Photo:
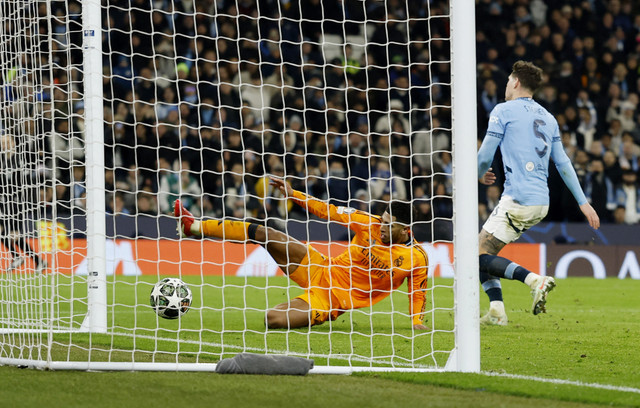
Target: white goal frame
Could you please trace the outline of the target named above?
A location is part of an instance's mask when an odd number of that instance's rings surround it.
[[[450,0],[452,87],[454,242],[454,324],[455,346],[444,369],[316,366],[309,373],[328,374],[347,374],[358,371],[407,371],[414,372],[441,371],[480,372],[479,290],[478,261],[477,163],[475,31],[475,2],[471,0]],[[107,314],[106,246],[104,155],[102,73],[101,10],[100,0],[82,0],[83,13],[84,96],[86,135],[87,242],[88,278],[88,312],[80,331],[91,333],[107,333],[109,329]],[[215,371],[216,363],[177,363],[109,362],[88,361],[84,362],[52,361],[50,353],[42,359],[0,358],[0,365],[28,366],[41,369],[64,370],[186,371]],[[60,331],[51,327],[40,332],[51,334]],[[19,332],[9,329],[1,329],[0,334]]]

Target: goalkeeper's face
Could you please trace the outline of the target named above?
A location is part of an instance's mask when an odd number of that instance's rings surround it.
[[[380,228],[381,238],[381,242],[387,245],[391,243],[403,243],[407,241],[409,236],[409,226],[396,221],[396,217],[391,217],[388,212],[384,212],[382,216],[382,223]]]

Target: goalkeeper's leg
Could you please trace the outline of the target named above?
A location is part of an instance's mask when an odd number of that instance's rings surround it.
[[[273,329],[290,329],[304,327],[308,327],[309,325],[311,313],[312,313],[310,304],[299,298],[294,298],[287,302],[278,305],[267,311],[265,323],[268,328]]]
[[[307,254],[307,246],[283,233],[274,229],[260,225],[246,222],[231,220],[196,220],[191,213],[181,205],[180,200],[176,200],[174,207],[174,216],[179,217],[178,224],[178,229],[184,236],[207,237],[214,237],[229,241],[258,243],[264,246],[282,270],[289,275],[298,269]],[[299,298],[295,298],[286,303],[281,304],[268,311],[266,317],[266,325],[270,328],[294,328],[305,327],[309,325],[311,309],[309,303]]]
[[[181,205],[180,200],[176,200],[174,207],[174,216],[179,217],[178,228],[184,236],[207,237],[213,237],[222,239],[227,241],[256,243],[264,246],[282,270],[288,275],[294,272],[300,265],[307,254],[307,246],[284,233],[269,227],[257,224],[240,221],[219,219],[205,220],[196,220],[192,214]]]

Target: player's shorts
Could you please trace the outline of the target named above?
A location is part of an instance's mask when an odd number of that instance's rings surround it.
[[[305,293],[295,298],[306,301],[310,306],[311,311],[310,322],[313,325],[320,324],[330,319],[334,320],[345,311],[335,309],[340,302],[333,296],[330,287],[330,282],[329,259],[311,246],[307,245],[308,251],[300,266],[295,271],[289,275],[289,278],[305,289]]]
[[[503,196],[482,228],[504,243],[509,243],[518,239],[526,230],[539,223],[547,214],[549,207],[548,205],[525,206],[518,204],[509,196]]]

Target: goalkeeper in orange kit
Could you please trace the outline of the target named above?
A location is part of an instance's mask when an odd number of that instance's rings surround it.
[[[317,216],[345,224],[356,233],[347,250],[339,256],[329,259],[311,246],[300,242],[282,232],[260,225],[241,221],[223,220],[198,221],[176,200],[174,207],[175,216],[179,217],[178,228],[186,236],[215,237],[230,241],[259,243],[264,246],[282,270],[305,290],[304,294],[270,309],[266,315],[266,323],[269,328],[297,328],[320,324],[330,319],[334,320],[345,311],[372,306],[387,297],[407,279],[409,296],[409,312],[414,330],[429,330],[423,323],[428,261],[426,253],[411,235],[410,225],[414,210],[410,203],[392,202],[382,216],[376,216],[349,208],[332,205],[295,190],[281,179],[271,178],[271,184],[281,190],[284,195]]]

